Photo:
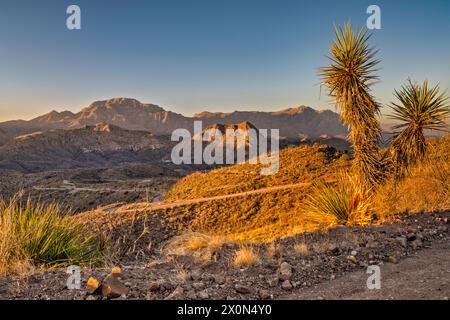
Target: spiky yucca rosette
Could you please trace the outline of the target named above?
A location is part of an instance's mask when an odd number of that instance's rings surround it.
[[[448,126],[446,119],[450,113],[450,100],[446,93],[440,93],[439,86],[429,87],[427,80],[420,84],[411,80],[399,90],[395,90],[395,96],[400,103],[392,103],[390,106],[392,112],[389,118],[401,122],[393,128],[402,130],[398,132],[395,132],[391,140],[390,154],[397,180],[401,178],[408,172],[413,165],[422,160],[425,156],[428,145],[425,136],[425,130],[432,130],[447,131]]]

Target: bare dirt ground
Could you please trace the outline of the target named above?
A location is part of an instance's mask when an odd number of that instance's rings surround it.
[[[300,300],[319,299],[343,299],[347,300],[354,299],[362,300],[369,299],[450,299],[450,242],[444,242],[433,246],[432,248],[421,250],[403,260],[397,264],[386,264],[381,267],[381,288],[369,290],[366,284],[369,275],[363,271],[352,272],[335,280],[320,284],[312,288],[289,295],[281,296],[280,299]]]
[[[119,299],[184,299],[193,300],[224,299],[237,300],[260,299],[448,299],[450,295],[450,212],[403,215],[394,223],[368,227],[338,227],[325,232],[313,232],[282,239],[277,242],[279,250],[270,255],[270,244],[261,243],[252,245],[259,257],[259,263],[249,266],[235,267],[232,262],[234,255],[240,248],[239,243],[229,243],[200,255],[161,254],[134,261],[127,259],[117,262],[122,268],[121,281],[130,290]],[[0,299],[35,299],[42,300],[65,299],[84,299],[93,300],[104,299],[101,295],[86,293],[85,288],[89,276],[102,281],[112,269],[106,267],[93,269],[83,268],[81,275],[81,286],[79,290],[68,290],[66,270],[37,270],[26,278],[5,277],[0,279]],[[368,277],[367,268],[374,265],[379,266],[381,271],[381,290],[368,290],[366,283]],[[310,249],[307,255],[296,254],[295,244],[304,243]]]

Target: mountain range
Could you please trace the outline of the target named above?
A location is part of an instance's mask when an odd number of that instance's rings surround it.
[[[7,121],[0,123],[0,128],[8,137],[14,137],[39,131],[44,131],[58,129],[72,129],[95,125],[99,123],[106,123],[120,127],[127,130],[138,130],[151,132],[155,135],[164,135],[171,134],[176,128],[185,128],[192,131],[194,120],[201,120],[204,127],[215,124],[234,124],[248,121],[259,129],[280,129],[280,136],[292,138],[304,137],[315,139],[323,135],[345,138],[348,132],[340,121],[338,114],[329,110],[319,111],[305,106],[301,106],[273,112],[245,111],[236,111],[229,113],[223,113],[201,112],[189,117],[166,110],[154,104],[144,104],[135,99],[123,98],[115,98],[109,100],[97,101],[77,113],[66,111],[61,112],[53,111],[28,121],[22,120]],[[0,142],[3,137],[0,130]]]

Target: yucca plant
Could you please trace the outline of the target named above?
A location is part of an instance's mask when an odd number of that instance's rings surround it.
[[[101,256],[101,242],[94,236],[89,234],[84,226],[67,215],[61,215],[61,209],[55,204],[44,205],[31,203],[29,199],[24,205],[19,199],[15,199],[8,203],[0,200],[0,273],[10,273],[14,266],[23,262],[35,266],[61,266],[71,264],[83,265],[90,264],[97,264]]]
[[[379,61],[375,58],[378,51],[370,47],[368,43],[370,36],[365,28],[361,29],[357,32],[353,31],[349,22],[343,28],[335,27],[336,38],[332,43],[329,56],[330,66],[320,68],[321,84],[327,87],[329,95],[340,112],[341,119],[350,129],[350,138],[354,151],[353,170],[362,185],[369,189],[373,188],[383,177],[379,155],[379,142],[381,131],[379,123],[377,118],[380,106],[370,92],[370,87],[379,79],[375,74]]]
[[[441,93],[438,85],[430,87],[427,80],[420,84],[408,79],[408,83],[394,93],[399,102],[390,104],[391,113],[388,118],[398,121],[400,123],[394,126],[394,130],[400,130],[395,132],[391,140],[390,149],[392,161],[397,179],[402,177],[405,173],[409,171],[410,167],[424,158],[427,150],[427,142],[425,136],[425,130],[429,129],[433,130],[446,131],[448,126],[446,120],[450,113],[449,98],[445,92]]]
[[[322,182],[318,182],[313,185],[311,192],[306,201],[305,206],[305,215],[312,220],[321,221],[323,217],[334,218],[338,224],[351,225],[364,225],[370,222],[369,210],[372,193],[364,187],[361,186],[355,176],[343,173],[339,175],[336,184],[329,184]]]

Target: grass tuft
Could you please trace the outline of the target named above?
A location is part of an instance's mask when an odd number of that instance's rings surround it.
[[[248,266],[255,265],[259,263],[259,259],[258,255],[253,248],[249,247],[242,247],[236,252],[234,257],[233,260],[233,265],[236,267]]]
[[[72,264],[81,265],[96,264],[100,261],[101,253],[101,242],[95,237],[90,235],[82,224],[75,222],[68,214],[62,215],[59,207],[55,204],[45,205],[32,203],[29,199],[24,205],[16,198],[7,203],[0,200],[0,275],[13,274],[22,274],[26,271],[38,266],[51,267],[59,267]]]
[[[303,243],[298,243],[294,245],[294,250],[298,256],[305,257],[309,255],[309,250],[307,245]]]

